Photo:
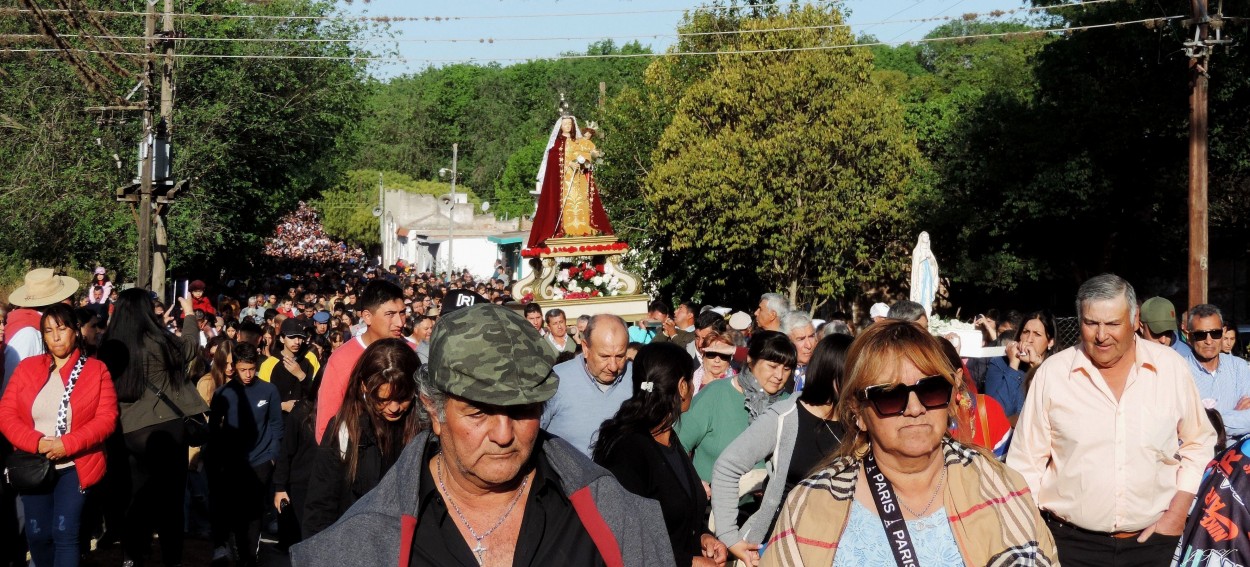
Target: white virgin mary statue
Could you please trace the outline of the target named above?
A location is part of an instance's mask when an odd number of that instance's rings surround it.
[[[932,316],[932,310],[939,284],[939,274],[937,261],[930,247],[930,239],[927,232],[921,232],[916,246],[913,251],[910,282],[910,300],[914,301],[923,306],[927,315]]]

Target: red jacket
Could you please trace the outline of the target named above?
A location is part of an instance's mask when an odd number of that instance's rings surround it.
[[[81,488],[91,487],[103,477],[106,467],[103,441],[115,430],[119,410],[113,383],[106,367],[101,361],[88,358],[70,397],[72,411],[69,431],[61,439],[67,455],[72,459],[77,469]],[[52,356],[45,354],[24,359],[16,368],[0,402],[0,431],[16,448],[31,452],[37,452],[39,440],[45,436],[35,430],[31,410],[35,398],[46,383],[52,362]],[[81,352],[76,350],[60,371],[62,381],[68,385],[69,376]]]
[[[208,314],[216,315],[216,312],[210,299],[205,295],[198,299],[191,297],[192,304],[194,310],[198,310]]]

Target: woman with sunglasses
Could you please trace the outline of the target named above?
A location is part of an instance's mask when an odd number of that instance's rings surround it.
[[[853,338],[845,335],[832,335],[821,340],[812,351],[805,387],[799,395],[774,404],[724,451],[714,464],[712,511],[718,537],[740,561],[751,567],[759,564],[758,549],[767,536],[787,493],[840,445],[844,431],[833,412],[844,373],[845,357]],[[759,462],[767,459],[770,478],[757,511],[740,525],[737,492],[741,478]]]
[[[383,339],[370,344],[352,370],[341,408],[327,426],[326,433],[316,454],[303,511],[302,530],[305,539],[330,526],[358,499],[375,487],[398,458],[405,446],[421,429],[419,414],[412,408],[417,390],[414,374],[420,366],[416,353],[404,339]]]
[[[736,376],[737,371],[730,365],[737,348],[736,334],[720,333],[713,331],[703,341],[704,346],[701,356],[701,364],[696,370],[693,378],[694,394],[713,381]]]
[[[847,432],[837,452],[789,494],[762,560],[764,566],[819,565],[882,565],[907,562],[927,566],[1007,564],[1057,565],[1056,547],[1021,476],[984,452],[959,443],[947,435],[953,394],[961,385],[936,338],[914,324],[890,320],[874,324],[852,343],[846,361],[846,394],[839,399],[836,411]]]
[[[785,334],[773,331],[762,331],[752,336],[748,349],[747,364],[734,379],[718,380],[705,387],[695,397],[690,408],[675,427],[683,447],[692,452],[693,464],[709,494],[713,465],[723,450],[755,420],[764,414],[770,406],[788,396],[783,390],[793,371],[797,356],[794,345]]]

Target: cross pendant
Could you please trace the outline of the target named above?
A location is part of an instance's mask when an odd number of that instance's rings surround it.
[[[473,550],[474,554],[478,556],[479,562],[481,561],[483,554],[487,548],[483,546],[480,540],[478,540],[477,545]]]

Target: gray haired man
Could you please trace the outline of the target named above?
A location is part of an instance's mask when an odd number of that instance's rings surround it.
[[[626,492],[613,477],[563,440],[550,436],[538,427],[544,404],[556,391],[558,379],[552,371],[550,349],[535,329],[522,316],[498,305],[474,305],[443,317],[433,332],[429,364],[418,373],[420,401],[431,422],[430,430],[417,435],[379,486],[355,503],[336,524],[293,549],[294,565],[345,567],[444,565],[675,565],[659,504]]]

